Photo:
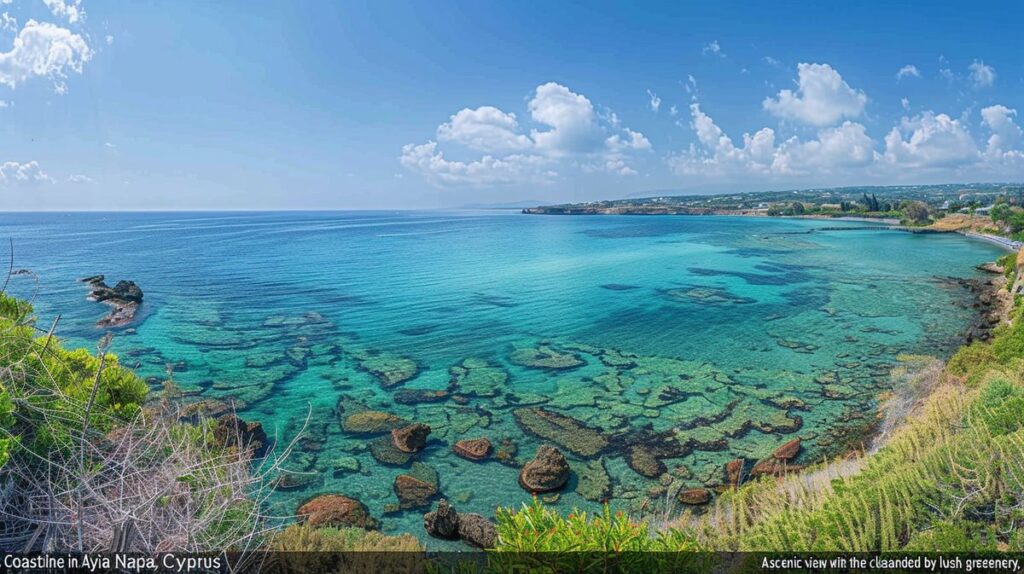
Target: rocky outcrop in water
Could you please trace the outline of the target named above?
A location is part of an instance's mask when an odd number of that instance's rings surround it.
[[[533,493],[548,492],[562,488],[569,479],[571,470],[563,454],[554,447],[549,445],[541,445],[538,450],[536,456],[524,466],[519,475],[519,483],[526,490]]]
[[[580,456],[589,457],[594,456],[609,445],[609,439],[599,431],[586,425],[577,419],[539,407],[516,409],[513,413],[517,421],[522,428],[530,433],[555,443]]]
[[[801,446],[801,439],[797,438],[783,444],[775,450],[771,456],[760,461],[751,468],[750,477],[767,476],[780,476],[786,473],[801,470],[804,465],[791,464],[792,459],[800,452]]]
[[[705,504],[711,500],[711,493],[708,489],[702,488],[692,488],[680,491],[677,496],[680,503],[693,506]]]
[[[495,548],[498,536],[495,524],[481,515],[473,513],[464,513],[459,515],[458,528],[459,537],[464,542],[478,548],[485,549]]]
[[[368,529],[377,528],[377,522],[369,513],[366,507],[359,501],[340,494],[321,494],[299,505],[296,514],[299,520],[313,527],[356,527]]]
[[[396,477],[393,484],[393,489],[399,501],[399,508],[406,509],[427,506],[430,500],[437,492],[437,486],[426,481],[410,475],[403,474]]]
[[[111,287],[106,284],[104,275],[96,275],[79,279],[90,287],[90,293],[87,298],[93,301],[104,303],[112,307],[111,311],[96,323],[96,327],[120,327],[132,322],[143,300],[143,291],[135,282],[122,280]]]
[[[459,518],[458,514],[454,508],[448,504],[447,500],[441,499],[438,504],[438,510],[424,513],[424,528],[430,536],[445,539],[456,539],[459,537],[458,526]]]
[[[438,510],[429,512],[424,515],[424,528],[430,536],[445,539],[460,539],[467,544],[484,549],[494,548],[497,542],[497,529],[494,523],[479,514],[473,513],[459,513],[443,498],[438,504]]]
[[[398,450],[408,453],[414,453],[423,449],[426,445],[428,435],[431,433],[431,426],[420,423],[413,423],[411,425],[391,430],[392,443]]]
[[[264,455],[269,447],[268,438],[260,422],[248,422],[233,414],[229,414],[219,418],[213,432],[213,437],[217,444],[227,448],[249,449],[256,458]]]
[[[491,444],[487,438],[459,440],[453,446],[453,452],[460,457],[475,461],[479,461],[485,459],[490,454]]]

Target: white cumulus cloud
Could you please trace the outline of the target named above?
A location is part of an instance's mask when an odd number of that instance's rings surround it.
[[[891,163],[905,167],[954,167],[977,161],[979,157],[977,145],[962,122],[942,113],[936,114],[930,110],[910,118],[904,117],[898,126],[893,128],[885,138],[885,159]]]
[[[0,83],[14,88],[33,77],[46,77],[54,80],[59,89],[63,84],[62,80],[70,72],[81,73],[84,63],[91,59],[92,52],[83,37],[73,33],[69,30],[50,23],[41,23],[34,20],[29,20],[14,39],[11,51],[0,52]]]
[[[988,140],[985,152],[986,156],[995,159],[1024,158],[1024,151],[1016,147],[1024,143],[1024,130],[1016,123],[1017,111],[1002,105],[994,105],[981,109],[982,122],[992,133]]]
[[[72,24],[78,23],[84,17],[84,13],[81,8],[81,0],[43,0],[44,4],[48,7],[54,16],[65,19]]]
[[[0,164],[0,182],[4,185],[25,184],[51,183],[55,181],[41,169],[37,161],[34,160],[23,163],[8,161]]]
[[[844,118],[856,118],[862,114],[868,99],[863,91],[853,89],[844,81],[839,73],[828,64],[819,64],[799,63],[798,68],[798,87],[796,91],[787,89],[781,90],[775,98],[766,98],[762,104],[764,109],[780,118],[793,120],[819,127],[832,125]]]
[[[590,171],[600,170],[621,175],[635,175],[637,171],[628,163],[631,153],[651,149],[651,142],[641,133],[622,126],[613,111],[599,114],[588,98],[554,82],[539,85],[527,105],[530,119],[535,126],[526,131],[520,127],[517,116],[492,106],[462,109],[437,128],[437,141],[403,146],[400,161],[405,167],[422,173],[427,180],[438,185],[490,185],[549,181],[558,175],[558,170],[567,166]],[[468,161],[448,159],[438,142],[459,144],[471,150],[488,153],[482,157]]]
[[[767,126],[752,134],[744,133],[742,145],[737,145],[696,102],[690,105],[692,119],[691,126],[696,135],[698,144],[692,145],[688,150],[670,157],[669,165],[676,173],[690,175],[708,175],[732,177],[754,174],[781,176],[804,175],[813,172],[833,172],[870,163],[874,160],[874,142],[867,134],[864,125],[848,121],[837,127],[820,129],[815,139],[801,140],[795,136],[777,143],[775,131]]]
[[[487,154],[478,160],[466,162],[445,159],[443,152],[437,149],[437,142],[430,141],[419,145],[410,144],[403,146],[400,160],[403,166],[420,171],[430,182],[446,185],[496,185],[529,182],[543,182],[554,177],[558,174],[546,168],[548,159],[535,155],[514,154],[499,158]]]
[[[525,135],[520,133],[515,114],[506,112],[491,106],[482,106],[475,109],[465,108],[450,117],[450,121],[439,126],[437,130],[438,141],[450,141],[462,144],[473,149],[489,152],[508,150],[521,150],[529,148],[533,142]]]

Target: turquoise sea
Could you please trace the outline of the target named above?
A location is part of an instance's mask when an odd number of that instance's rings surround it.
[[[392,482],[402,472],[437,478],[440,493],[461,510],[492,516],[497,505],[517,506],[530,498],[517,483],[518,469],[543,441],[560,445],[576,474],[554,503],[560,509],[597,508],[601,499],[630,512],[673,512],[671,495],[680,488],[722,484],[724,463],[739,456],[754,462],[791,437],[802,437],[805,447],[796,462],[811,463],[859,443],[899,354],[945,354],[958,345],[972,316],[967,292],[947,278],[977,276],[974,266],[999,256],[997,248],[959,236],[858,229],[831,231],[823,227],[865,227],[866,223],[726,217],[532,216],[500,211],[464,212],[97,213],[0,215],[0,236],[13,238],[16,268],[29,268],[35,277],[17,276],[11,291],[32,298],[43,325],[60,315],[59,331],[68,343],[93,348],[103,333],[92,325],[108,308],[85,300],[86,288],[75,279],[94,274],[136,281],[146,293],[142,312],[133,330],[115,330],[114,349],[127,364],[156,382],[172,364],[176,382],[196,397],[238,400],[242,417],[255,419],[284,441],[294,436],[310,412],[308,434],[286,467],[295,472],[273,499],[283,514],[317,492],[340,492],[363,501],[387,531],[408,531],[422,537],[422,508],[398,509]],[[428,449],[409,458],[386,447],[386,434],[357,432],[360,421],[394,419],[432,425]],[[486,462],[470,462],[451,453],[454,440],[488,437],[496,450]]]

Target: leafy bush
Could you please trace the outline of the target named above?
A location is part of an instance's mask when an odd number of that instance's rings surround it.
[[[903,549],[906,552],[918,552],[922,553],[939,552],[993,552],[997,550],[997,542],[995,530],[991,524],[959,520],[955,521],[943,520],[930,525],[925,529],[914,534]]]
[[[947,371],[950,373],[959,377],[966,377],[995,363],[996,359],[990,344],[977,341],[969,345],[962,347],[951,357],[947,363]]]
[[[303,524],[292,524],[275,535],[270,545],[273,550],[281,552],[349,552],[354,551],[407,552],[419,552],[425,550],[418,540],[408,533],[395,536],[386,535],[376,531],[370,531],[360,528],[318,528]]]
[[[647,523],[634,522],[621,512],[612,513],[607,504],[600,515],[574,511],[564,518],[557,512],[548,508],[535,498],[532,503],[518,510],[499,508],[497,514],[499,541],[496,554],[490,557],[489,565],[498,571],[511,571],[516,568],[542,572],[691,571],[701,565],[708,566],[713,557],[703,554],[682,555],[673,553],[701,550],[692,535],[676,530],[652,533]]]

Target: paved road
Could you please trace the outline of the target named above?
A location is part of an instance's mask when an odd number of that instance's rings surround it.
[[[970,237],[973,237],[991,242],[1013,251],[1018,251],[1024,246],[1024,242],[1016,241],[1003,237],[987,234],[983,234],[972,232],[965,232],[964,234]]]

